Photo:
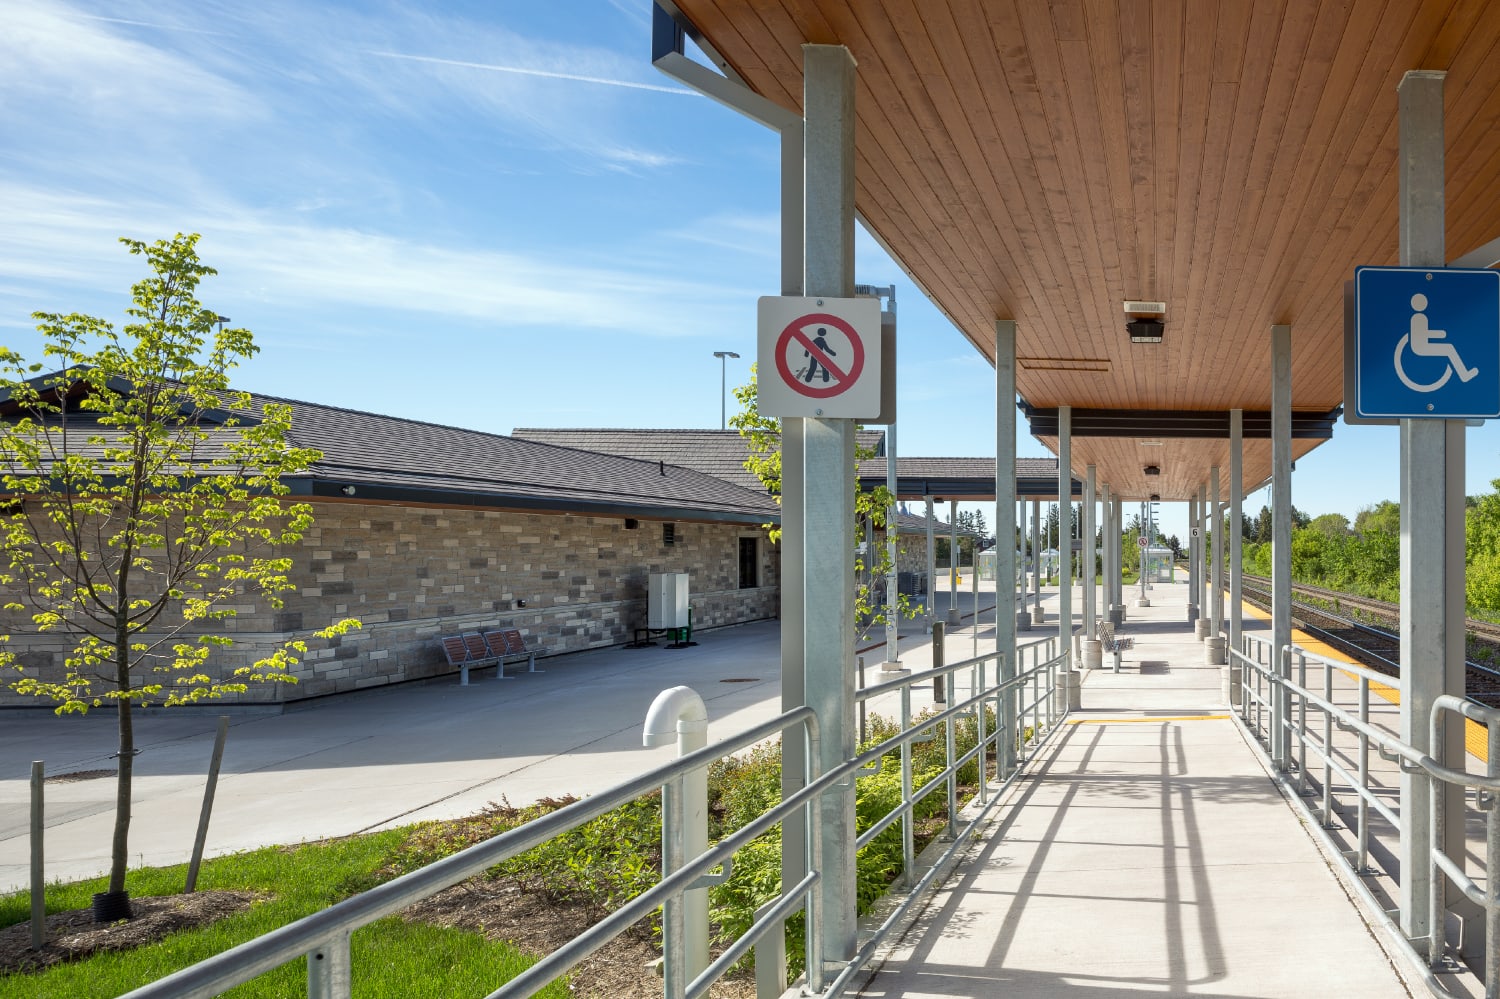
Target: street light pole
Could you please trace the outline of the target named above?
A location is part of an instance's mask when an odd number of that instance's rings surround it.
[[[721,430],[727,428],[727,358],[740,359],[740,354],[730,351],[715,351],[713,355],[721,360]]]

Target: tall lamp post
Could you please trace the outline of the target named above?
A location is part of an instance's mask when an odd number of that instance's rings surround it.
[[[712,355],[721,360],[721,430],[727,428],[727,383],[726,378],[727,358],[740,359],[740,354],[730,351],[715,351]]]

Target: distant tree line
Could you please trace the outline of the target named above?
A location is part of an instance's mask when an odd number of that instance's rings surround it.
[[[1399,601],[1400,575],[1400,504],[1387,499],[1359,511],[1352,525],[1343,514],[1332,513],[1311,517],[1293,507],[1292,572],[1296,581],[1390,601]],[[1470,610],[1490,615],[1500,612],[1500,478],[1490,483],[1495,491],[1466,498],[1466,598]],[[1243,561],[1245,572],[1263,575],[1270,574],[1272,513],[1264,506],[1257,518],[1242,517]]]

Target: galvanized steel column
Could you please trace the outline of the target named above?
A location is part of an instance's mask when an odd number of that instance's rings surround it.
[[[1059,634],[1062,653],[1065,657],[1064,669],[1071,668],[1072,617],[1071,554],[1072,514],[1071,491],[1071,406],[1059,406],[1058,411],[1058,489],[1059,493],[1058,514],[1059,588]]]
[[[1212,564],[1208,576],[1211,587],[1210,638],[1217,638],[1220,633],[1223,615],[1222,582],[1221,576],[1223,557],[1223,523],[1220,493],[1220,468],[1216,465],[1210,468],[1210,507],[1211,513],[1210,528],[1212,532],[1211,551]]]
[[[1114,534],[1112,541],[1115,551],[1115,576],[1114,580],[1115,602],[1123,608],[1124,603],[1123,590],[1123,532],[1123,498],[1117,496],[1114,500]]]
[[[1029,545],[1027,531],[1026,504],[1025,500],[1019,500],[1017,504],[1018,509],[1017,526],[1017,547],[1022,553],[1020,578],[1018,587],[1019,611],[1026,611],[1027,578],[1024,569],[1025,560],[1024,555]],[[1001,536],[997,533],[997,544]]]
[[[1272,618],[1273,664],[1278,675],[1285,676],[1286,663],[1281,650],[1291,643],[1291,402],[1291,326],[1276,325],[1271,330],[1272,392]],[[1276,769],[1286,770],[1289,760],[1289,734],[1285,726],[1289,716],[1289,700],[1283,688],[1277,685],[1273,697],[1271,753]]]
[[[936,620],[935,597],[936,573],[934,496],[924,496],[926,517],[926,582],[927,610],[926,621],[929,628]]]
[[[1243,409],[1233,409],[1230,415],[1231,436],[1230,455],[1230,495],[1231,513],[1229,583],[1230,587],[1230,603],[1228,621],[1228,647],[1239,650],[1242,627],[1242,537],[1243,509],[1242,505],[1243,479]]]
[[[886,659],[882,666],[887,671],[893,671],[900,668],[899,651],[899,541],[897,496],[898,484],[896,424],[892,423],[887,426],[886,440],[887,458],[887,489],[890,494],[890,502],[886,511],[886,553],[889,566],[886,580],[885,623],[886,645]]]
[[[1464,612],[1465,442],[1463,421],[1410,419],[1401,421],[1401,681],[1400,738],[1453,768],[1464,766],[1463,724],[1449,721],[1443,746],[1430,745],[1429,720],[1433,701],[1444,692],[1464,696]],[[1443,267],[1445,262],[1443,72],[1409,71],[1398,86],[1400,153],[1400,265],[1415,267]],[[1442,926],[1443,890],[1429,881],[1431,791],[1424,776],[1401,775],[1401,908],[1403,932],[1415,940]],[[1436,804],[1445,809],[1447,842],[1439,845],[1458,866],[1465,866],[1463,794],[1448,794]]]
[[[803,419],[788,417],[781,419],[782,497],[781,516],[780,603],[783,712],[806,705],[803,611]],[[781,158],[781,294],[788,296],[802,296],[804,279],[803,164],[804,137],[801,126],[780,128]],[[801,811],[787,817],[782,830],[782,884],[796,884],[805,877],[810,863],[806,853],[806,827]],[[797,738],[783,739],[781,781],[784,799],[805,785],[806,745]]]
[[[1195,494],[1188,500],[1188,523],[1189,527],[1188,548],[1188,593],[1187,598],[1191,617],[1195,620],[1202,612],[1201,603],[1198,598],[1200,575],[1197,562],[1198,536],[1201,530],[1198,513],[1198,501]]]
[[[1039,623],[1043,618],[1043,614],[1041,602],[1041,586],[1042,566],[1039,543],[1041,532],[1041,515],[1040,500],[1034,500],[1032,511],[1032,546],[1033,568],[1033,588],[1035,608],[1035,614],[1034,623]]]
[[[957,527],[958,501],[954,498],[950,503],[950,510],[949,605],[947,620],[950,627],[960,627],[962,618],[958,606],[958,573],[959,553]],[[977,623],[977,604],[976,606],[976,625]]]
[[[1086,477],[1084,485],[1084,501],[1081,533],[1083,542],[1081,579],[1083,583],[1083,625],[1085,638],[1092,638],[1096,632],[1095,533],[1096,465],[1091,464],[1086,467]]]
[[[853,419],[804,419],[804,620],[807,702],[816,712],[821,726],[821,770],[834,769],[855,753],[854,642],[854,576],[851,549],[855,535],[854,486],[855,425]],[[855,63],[847,47],[828,45],[803,46],[805,130],[805,295],[851,298],[854,288],[854,211]],[[831,788],[821,798],[822,845],[818,894],[825,965],[852,959],[857,943],[855,875],[855,797],[852,777]]]
[[[1200,617],[1208,622],[1211,599],[1209,582],[1207,534],[1210,528],[1210,509],[1207,486],[1199,485],[1198,515],[1199,531],[1197,558],[1198,565],[1197,584]]]
[[[1001,655],[999,679],[1006,680],[1016,676],[1016,625],[1015,601],[1017,508],[1015,466],[1016,411],[1015,364],[1016,321],[998,319],[995,324],[996,426],[995,588],[996,600],[996,652]],[[1015,734],[1017,730],[1017,699],[1013,691],[1000,699],[998,724],[1006,736],[998,742],[997,767],[1002,780],[1015,769]]]

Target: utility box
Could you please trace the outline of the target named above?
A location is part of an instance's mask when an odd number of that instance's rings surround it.
[[[689,628],[689,575],[685,573],[650,573],[648,588],[648,627],[652,630]]]

